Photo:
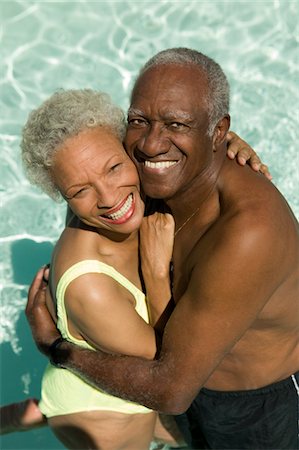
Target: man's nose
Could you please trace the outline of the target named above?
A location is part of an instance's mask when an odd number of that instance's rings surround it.
[[[140,138],[138,142],[138,151],[142,154],[149,157],[154,157],[160,154],[166,153],[169,149],[170,145],[169,139],[167,135],[167,131],[166,127],[162,124],[158,122],[153,122],[148,126]]]

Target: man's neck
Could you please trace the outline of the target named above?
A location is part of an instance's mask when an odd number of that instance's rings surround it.
[[[220,192],[219,191],[218,181],[221,170],[224,164],[225,158],[217,157],[214,160],[210,167],[204,173],[199,175],[190,185],[187,189],[183,190],[174,197],[168,200],[166,203],[170,208],[176,223],[176,230],[178,230],[182,225],[196,214],[196,217],[201,217],[201,221],[204,225],[205,221],[210,222],[211,220],[211,214],[217,216]]]

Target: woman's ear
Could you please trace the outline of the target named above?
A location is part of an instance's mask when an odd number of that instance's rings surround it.
[[[223,118],[219,120],[215,128],[213,138],[213,151],[216,152],[225,139],[230,126],[230,117],[227,113]]]

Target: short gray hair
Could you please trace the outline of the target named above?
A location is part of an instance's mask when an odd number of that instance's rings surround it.
[[[149,68],[160,65],[172,64],[187,65],[193,64],[200,68],[204,72],[207,77],[209,88],[208,99],[208,105],[209,122],[208,135],[212,137],[217,122],[229,112],[229,83],[224,73],[219,64],[209,57],[193,49],[179,47],[164,50],[158,53],[145,63],[145,65],[140,70],[138,78],[144,74]]]
[[[52,179],[50,168],[56,151],[62,146],[66,139],[78,135],[83,129],[102,126],[109,129],[122,141],[125,135],[126,123],[123,111],[113,104],[108,94],[88,89],[80,90],[58,90],[38,108],[30,113],[27,121],[22,131],[21,147],[23,167],[29,181],[40,188],[52,198],[57,201],[62,198],[60,193]]]

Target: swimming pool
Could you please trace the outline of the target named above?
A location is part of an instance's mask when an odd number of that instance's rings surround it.
[[[27,289],[37,268],[49,260],[53,246],[63,227],[65,207],[54,203],[44,195],[29,185],[22,172],[19,154],[19,135],[29,111],[59,87],[68,88],[91,87],[109,92],[115,102],[126,108],[132,82],[139,68],[152,54],[167,47],[184,46],[195,48],[217,60],[222,66],[230,81],[232,93],[231,109],[232,128],[256,148],[265,162],[269,164],[275,183],[288,200],[295,213],[299,218],[298,183],[298,122],[299,116],[298,61],[298,2],[282,0],[264,1],[148,1],[144,0],[134,1],[17,1],[10,0],[0,2],[1,75],[1,109],[0,130],[1,152],[1,196],[2,218],[0,226],[1,258],[0,286],[1,290],[0,338],[1,348],[1,404],[11,402],[27,396],[39,396],[40,378],[46,361],[34,347],[24,314]],[[63,448],[47,428],[26,433],[2,436],[1,449],[59,449]]]

